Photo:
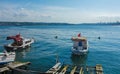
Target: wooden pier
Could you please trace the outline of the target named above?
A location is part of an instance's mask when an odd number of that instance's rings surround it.
[[[51,74],[103,74],[103,70],[102,65],[98,64],[95,66],[82,66],[74,65],[76,66],[69,65],[65,65],[61,67],[58,71],[53,73],[51,71]]]
[[[9,63],[0,68],[0,73],[7,71],[12,70],[19,67],[29,65],[31,63],[29,62],[13,62]]]
[[[9,63],[4,66],[0,68],[0,74],[2,73],[3,74],[7,74],[4,72],[8,71],[12,71],[15,70],[20,71],[27,72],[31,73],[29,72],[34,72],[34,74],[103,74],[103,70],[102,65],[98,64],[95,66],[87,66],[73,65],[75,66],[71,65],[61,65],[61,67],[59,63],[54,66],[51,68],[49,68],[51,69],[45,72],[41,72],[29,70],[20,69],[19,67],[23,67],[28,65],[31,63],[29,62],[11,62],[13,63]],[[13,72],[12,74],[14,74]]]

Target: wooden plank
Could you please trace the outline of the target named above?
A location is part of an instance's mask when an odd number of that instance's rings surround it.
[[[59,74],[65,74],[67,70],[68,66],[69,65],[66,65]]]
[[[22,66],[30,64],[30,62],[20,63],[22,62],[10,62],[12,63],[8,63],[5,67],[0,68],[0,72],[2,72],[12,69]]]
[[[79,74],[83,74],[83,67],[81,67],[80,70]]]
[[[74,74],[75,71],[77,67],[76,65],[72,70],[70,74]]]
[[[9,63],[7,66],[7,67],[12,69],[23,66],[28,65],[31,63],[29,62],[22,63],[20,62],[12,62],[13,63]]]
[[[61,67],[61,63],[59,62],[57,63],[56,63],[53,67],[49,69],[46,73],[52,73],[53,74],[57,72]]]
[[[96,66],[96,74],[103,74],[103,70],[102,65],[98,64]]]
[[[102,66],[102,65],[97,64],[96,66],[96,70],[99,71],[103,71]]]
[[[3,72],[9,70],[9,68],[7,67],[2,67],[1,69],[0,67],[0,72]]]

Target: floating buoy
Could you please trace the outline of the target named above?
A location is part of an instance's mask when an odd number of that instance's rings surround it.
[[[59,36],[55,36],[55,39],[59,38],[57,37]]]
[[[101,39],[101,37],[98,37],[98,39]]]

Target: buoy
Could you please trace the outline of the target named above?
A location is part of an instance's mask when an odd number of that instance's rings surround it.
[[[55,36],[56,40],[58,37],[59,36]]]
[[[98,39],[101,39],[101,37],[98,37]]]

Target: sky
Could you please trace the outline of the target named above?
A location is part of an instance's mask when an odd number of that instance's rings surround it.
[[[113,22],[120,21],[120,0],[0,0],[0,21],[20,22],[47,22],[64,23],[88,23],[109,22]]]

